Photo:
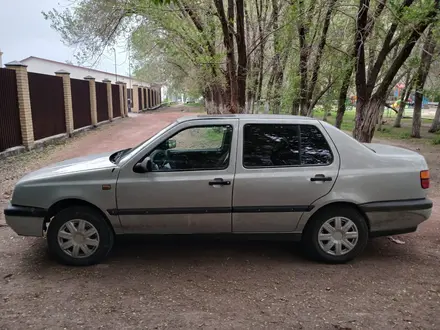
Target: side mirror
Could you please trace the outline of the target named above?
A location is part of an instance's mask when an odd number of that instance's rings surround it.
[[[170,139],[166,141],[166,149],[172,149],[176,148],[176,140]]]
[[[134,171],[137,173],[142,173],[151,172],[152,170],[152,162],[150,158],[151,157],[147,157],[141,162],[136,164],[134,168]]]

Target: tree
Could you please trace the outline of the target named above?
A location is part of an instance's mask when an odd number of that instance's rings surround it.
[[[440,102],[438,102],[438,104],[433,121],[429,130],[430,133],[435,133],[440,130]]]
[[[80,0],[62,12],[53,10],[45,14],[65,42],[80,49],[79,60],[94,60],[109,46],[121,39],[127,40],[131,50],[135,74],[149,80],[165,81],[171,90],[203,95],[207,113],[230,113],[255,112],[254,105],[267,101],[271,112],[313,116],[314,106],[324,104],[329,112],[337,101],[336,126],[340,128],[349,96],[356,94],[356,116],[353,137],[364,142],[371,141],[386,103],[389,92],[410,67],[408,60],[416,57],[424,42],[427,28],[437,22],[438,0],[248,0]],[[401,95],[404,104],[409,91]],[[401,107],[397,117],[404,115]]]
[[[413,115],[412,126],[412,131],[411,136],[415,138],[420,138],[421,116],[422,105],[423,97],[423,91],[430,68],[432,61],[432,55],[436,47],[435,42],[433,39],[432,26],[431,26],[428,31],[424,45],[422,51],[420,58],[420,63],[415,79],[415,98]]]
[[[403,116],[405,108],[408,102],[411,93],[414,80],[411,77],[411,71],[407,72],[404,84],[405,85],[401,93],[399,107],[395,121],[393,126],[397,128],[401,127],[401,120]]]
[[[352,135],[361,142],[371,142],[373,137],[382,104],[386,97],[388,89],[394,78],[411,53],[415,45],[425,30],[437,17],[438,0],[434,3],[420,4],[412,9],[413,0],[406,0],[397,8],[392,22],[386,32],[384,40],[376,55],[369,63],[367,76],[367,66],[365,54],[365,45],[368,44],[369,30],[368,24],[369,16],[370,0],[360,0],[358,10],[355,43],[357,58],[355,68],[356,91],[357,95],[355,128]],[[384,66],[389,54],[395,47],[399,47],[393,60],[388,67]],[[399,27],[399,32],[396,36]]]

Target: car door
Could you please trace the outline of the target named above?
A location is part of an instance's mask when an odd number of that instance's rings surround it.
[[[313,202],[328,193],[336,180],[339,169],[339,156],[334,146],[323,128],[318,121],[298,119],[294,124],[291,120],[282,121],[269,119],[264,121],[240,120],[240,136],[238,145],[237,166],[234,184],[233,207],[233,232],[294,232],[302,214],[309,211],[313,208]]]
[[[170,234],[193,233],[224,233],[231,232],[231,218],[232,194],[236,156],[238,119],[232,119],[200,120],[202,119],[184,121],[168,130],[152,145],[147,146],[142,153],[122,168],[117,182],[117,198],[118,212],[124,233],[155,233]],[[134,166],[148,156],[152,161],[152,170],[145,173],[136,173]]]

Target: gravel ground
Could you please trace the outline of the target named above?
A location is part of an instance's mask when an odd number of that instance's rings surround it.
[[[0,217],[0,329],[173,329],[177,328],[254,329],[264,328],[279,329],[440,329],[440,253],[438,236],[440,220],[439,176],[440,158],[439,148],[407,142],[404,146],[424,154],[431,167],[434,188],[430,193],[436,204],[432,218],[421,226],[417,233],[399,236],[406,244],[396,244],[385,238],[374,239],[361,257],[346,265],[327,265],[310,262],[302,258],[299,246],[284,243],[247,241],[210,241],[190,238],[172,239],[120,239],[108,259],[102,264],[86,268],[61,267],[47,256],[44,239],[19,237],[4,224],[2,211]],[[104,126],[58,145],[0,161],[0,212],[9,198],[16,180],[28,172],[53,162],[87,153],[116,149],[138,143],[172,120],[182,115],[181,109],[175,107],[170,111],[140,115]]]

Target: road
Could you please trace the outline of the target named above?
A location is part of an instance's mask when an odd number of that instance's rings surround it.
[[[399,237],[406,243],[401,245],[384,238],[372,240],[364,254],[353,262],[345,265],[328,265],[311,262],[303,258],[299,246],[279,242],[225,241],[211,241],[186,238],[178,240],[166,239],[120,239],[108,259],[102,264],[86,268],[62,267],[48,257],[44,239],[19,237],[4,224],[4,219],[0,215],[0,329],[193,329],[197,328],[234,329],[382,329],[440,329],[440,251],[439,246],[440,200],[434,195],[436,205],[432,218],[421,226],[417,233]],[[41,151],[35,151],[12,158],[0,164],[0,211],[10,197],[14,183],[25,173],[56,161],[81,155],[129,147],[142,141],[179,116],[185,115],[179,107],[152,114],[143,114],[115,122]]]

